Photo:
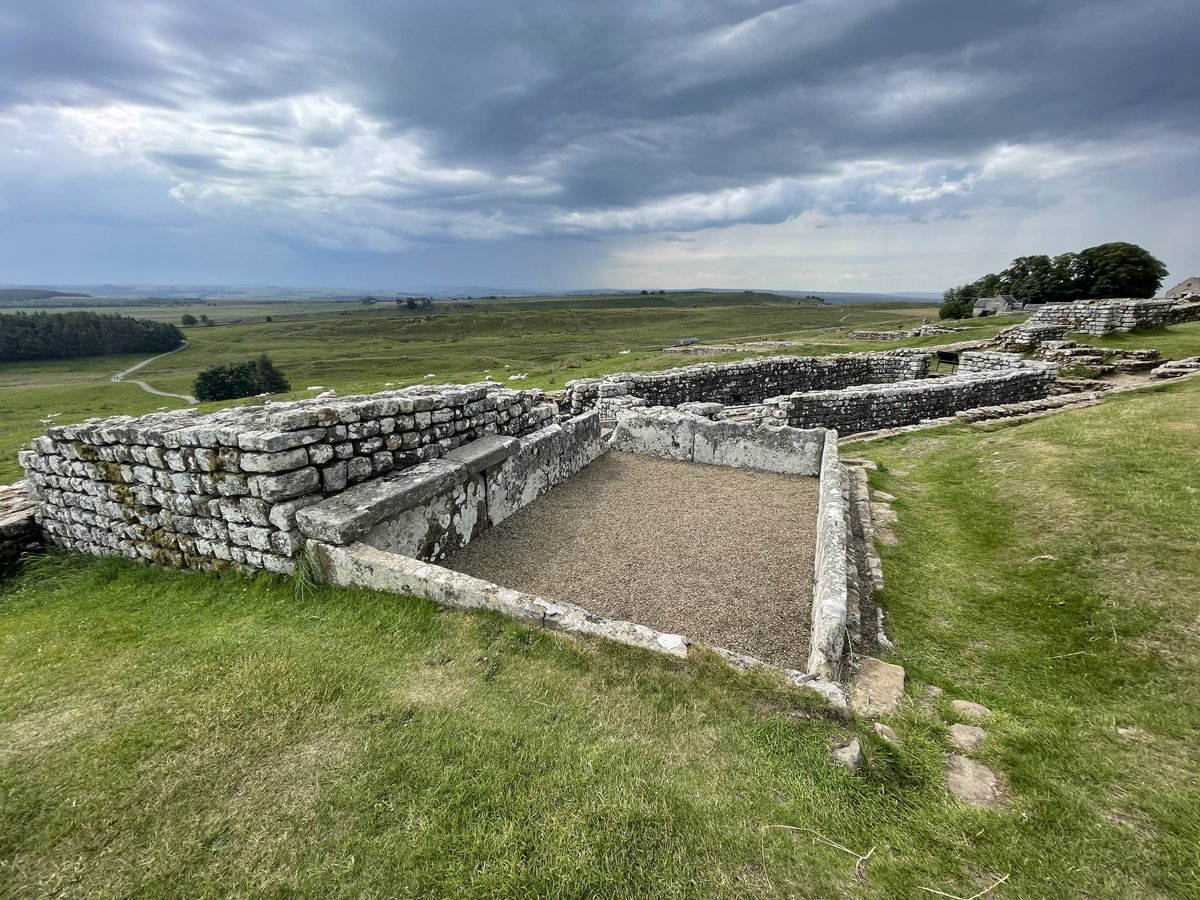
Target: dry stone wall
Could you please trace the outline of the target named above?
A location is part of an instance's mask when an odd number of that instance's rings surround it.
[[[926,350],[899,349],[880,353],[854,354],[825,357],[770,357],[723,364],[701,364],[658,372],[613,374],[601,379],[584,379],[567,382],[564,403],[573,415],[596,407],[603,398],[620,395],[642,398],[651,406],[677,406],[686,402],[714,402],[730,405],[757,403],[766,398],[796,391],[836,389],[856,385],[906,380],[923,377],[927,372],[931,356]]]
[[[977,366],[996,365],[995,370],[979,369],[949,376],[891,384],[865,385],[838,391],[816,391],[769,399],[764,405],[765,414],[774,421],[796,428],[827,427],[846,434],[896,427],[949,416],[963,410],[1046,398],[1053,391],[1057,367],[1042,363],[1024,363],[1018,368],[1000,368],[1004,361],[980,360]]]
[[[1064,326],[1070,331],[1099,336],[1115,332],[1127,332],[1135,329],[1159,327],[1200,320],[1200,303],[1171,300],[1119,299],[1082,300],[1069,303],[1044,305],[1025,323],[1025,327],[1051,325]]]
[[[229,567],[290,573],[304,540],[295,522],[298,512],[351,485],[439,458],[484,435],[522,435],[546,425],[558,412],[541,391],[520,391],[492,384],[425,386],[371,395],[232,408],[205,415],[186,410],[140,417],[117,417],[52,428],[19,456],[32,493],[41,511],[43,532],[51,544],[87,553],[149,560],[176,567],[217,570]]]

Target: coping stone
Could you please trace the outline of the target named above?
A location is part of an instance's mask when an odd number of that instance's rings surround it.
[[[465,465],[438,457],[407,469],[358,484],[314,506],[302,510],[296,515],[297,524],[308,538],[344,545],[352,543],[381,521],[423,504],[469,476]]]
[[[496,435],[485,435],[445,454],[442,459],[460,464],[465,467],[468,475],[475,475],[493,467],[515,453],[520,448],[520,441],[515,438]]]

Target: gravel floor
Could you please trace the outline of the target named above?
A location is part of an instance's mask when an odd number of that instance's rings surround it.
[[[610,451],[572,478],[485,534],[443,563],[447,567],[515,589],[581,605],[596,613],[683,634],[705,643],[742,652],[781,666],[803,668],[807,655],[819,479],[675,462]]]

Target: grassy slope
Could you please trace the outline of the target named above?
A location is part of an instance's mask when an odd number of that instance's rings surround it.
[[[940,789],[944,726],[914,705],[892,721],[905,744],[890,750],[864,729],[815,716],[808,700],[701,658],[682,662],[536,631],[491,616],[448,613],[396,597],[323,589],[301,601],[280,581],[158,572],[113,562],[52,559],[0,589],[0,878],[13,893],[208,895],[254,892],[319,896],[643,896],[910,897],[923,885],[966,896],[1010,872],[1000,897],[1178,897],[1196,884],[1200,809],[1198,634],[1200,499],[1196,485],[1200,384],[1194,381],[1019,425],[944,429],[865,447],[884,467],[876,483],[898,496],[900,546],[885,553],[890,624],[911,675],[991,706],[997,715],[981,757],[1008,772],[1015,808],[999,815],[961,807]],[[863,730],[870,764],[856,777],[826,763],[830,739]],[[805,832],[805,828],[871,856],[865,887],[852,879],[852,859]]]

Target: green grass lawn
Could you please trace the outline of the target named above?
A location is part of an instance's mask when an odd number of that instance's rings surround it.
[[[0,587],[0,892],[13,896],[680,897],[920,897],[924,886],[966,898],[1008,874],[993,897],[1189,897],[1200,874],[1200,557],[1199,382],[1109,398],[1096,406],[1017,424],[939,429],[848,450],[879,460],[875,484],[897,496],[899,546],[885,549],[885,606],[914,701],[890,720],[903,745],[887,747],[863,723],[837,721],[804,693],[780,689],[765,675],[739,676],[703,653],[684,661],[536,630],[491,615],[439,612],[427,603],[371,593],[319,588],[301,600],[283,580],[165,572],[118,562],[50,557]],[[1013,808],[999,814],[966,807],[944,794],[942,771],[951,698],[977,699],[995,710],[981,758],[1007,774]],[[866,743],[867,766],[856,776],[828,764],[830,741],[857,733]],[[945,688],[938,717],[916,704],[922,682]],[[852,857],[824,840],[871,855],[860,885]]]

